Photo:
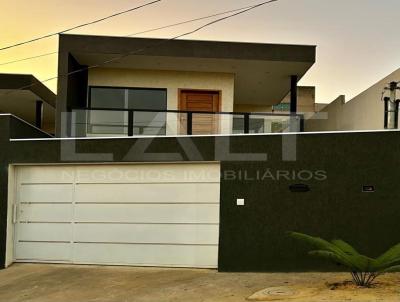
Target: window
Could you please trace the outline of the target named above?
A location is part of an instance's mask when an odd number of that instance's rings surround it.
[[[146,112],[138,111],[134,112],[134,122],[133,126],[135,135],[166,135],[166,119],[167,101],[167,89],[126,88],[90,87],[89,102],[90,112],[88,133],[95,135],[128,135],[128,109],[139,110],[156,110],[161,112]],[[102,109],[111,109],[109,110],[92,110],[97,108]]]

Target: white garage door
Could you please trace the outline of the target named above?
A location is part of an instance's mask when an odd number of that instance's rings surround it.
[[[156,266],[199,267],[217,267],[218,254],[219,224],[220,168],[218,164],[139,164],[137,165],[91,165],[69,166],[29,166],[17,168],[17,213],[15,231],[15,262],[38,262]]]

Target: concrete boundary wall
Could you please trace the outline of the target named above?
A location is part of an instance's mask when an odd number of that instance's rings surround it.
[[[221,162],[219,270],[228,272],[303,271],[333,271],[342,269],[306,255],[307,248],[287,237],[287,231],[299,231],[329,239],[340,238],[352,243],[359,251],[370,256],[377,256],[393,245],[400,242],[400,205],[399,170],[400,131],[382,132],[300,134],[295,137],[297,142],[297,161],[282,161],[282,149],[287,135],[272,135],[221,137],[188,137],[60,140],[9,140],[9,117],[0,117],[1,168],[0,181],[0,264],[4,266],[6,253],[7,191],[9,165],[30,164],[115,163],[170,162]],[[309,193],[292,192],[291,187],[296,184],[308,185]],[[87,154],[80,159],[65,158],[64,150],[74,150],[75,154]],[[362,193],[365,185],[375,187],[374,193]],[[237,199],[245,199],[245,206],[237,206]],[[99,160],[99,154],[108,155]],[[145,153],[139,152],[140,148],[145,149]],[[255,160],[249,161],[255,155]]]

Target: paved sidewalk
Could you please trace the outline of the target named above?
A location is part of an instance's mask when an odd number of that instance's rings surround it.
[[[400,287],[396,297],[391,290],[391,296],[383,300],[380,292],[375,295],[374,290],[361,290],[367,300],[359,299],[353,294],[349,297],[335,296],[335,291],[331,291],[325,286],[325,282],[334,282],[348,279],[348,274],[321,274],[317,273],[295,274],[286,274],[282,273],[268,274],[218,273],[212,270],[172,269],[88,266],[45,265],[27,264],[16,264],[7,269],[0,271],[0,302],[19,302],[23,301],[38,302],[123,302],[127,301],[138,302],[172,302],[189,301],[220,302],[243,301],[252,294],[267,287],[294,286],[316,287],[321,291],[321,295],[312,298],[308,298],[304,301],[344,301],[335,299],[346,299],[346,301],[400,301]],[[395,278],[400,285],[400,275],[392,275],[391,279]],[[304,300],[289,300],[293,301],[302,301]]]

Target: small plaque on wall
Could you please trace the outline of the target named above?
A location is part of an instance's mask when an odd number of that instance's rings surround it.
[[[294,184],[289,186],[289,190],[294,193],[303,193],[310,192],[310,190],[311,190],[309,186],[304,184]]]
[[[365,193],[371,193],[375,192],[375,186],[371,185],[364,185],[362,188],[362,192]]]

